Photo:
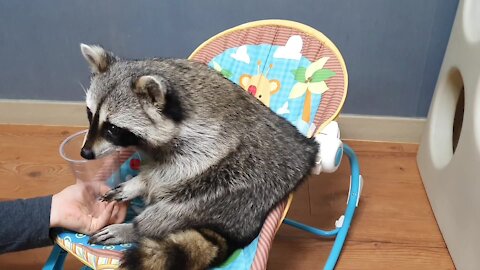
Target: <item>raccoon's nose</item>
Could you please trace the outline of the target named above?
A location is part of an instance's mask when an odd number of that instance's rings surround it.
[[[94,152],[90,149],[86,148],[82,148],[80,153],[83,158],[88,159],[94,159],[95,157]]]

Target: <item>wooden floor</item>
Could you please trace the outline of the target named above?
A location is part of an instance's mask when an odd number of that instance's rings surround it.
[[[365,183],[360,202],[342,254],[336,269],[423,269],[455,269],[432,213],[418,171],[415,158],[417,149],[417,145],[350,141],[348,143],[358,154]],[[0,200],[38,196],[55,193],[73,182],[73,178],[66,163],[61,160],[57,150],[60,143],[65,137],[80,129],[69,127],[18,126],[0,125]],[[342,168],[334,174],[324,174],[312,178],[297,191],[289,216],[305,223],[327,229],[333,227],[335,221],[345,209],[349,174],[348,160],[344,160]],[[269,261],[268,269],[322,269],[334,241],[317,237],[283,225],[274,242]],[[50,248],[0,255],[0,269],[40,269],[49,254]],[[80,269],[80,264],[70,258],[65,269]]]

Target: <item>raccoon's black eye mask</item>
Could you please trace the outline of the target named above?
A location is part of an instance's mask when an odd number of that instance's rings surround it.
[[[92,123],[93,115],[89,108],[87,106],[86,110],[87,112],[87,116],[90,124]]]
[[[125,147],[130,146],[134,146],[139,145],[140,139],[134,134],[128,130],[127,129],[116,126],[107,121],[102,126],[102,132],[105,138],[113,144],[119,146]]]

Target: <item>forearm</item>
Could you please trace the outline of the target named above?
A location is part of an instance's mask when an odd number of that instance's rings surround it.
[[[45,246],[51,244],[51,240],[49,236],[50,220],[50,215],[52,200],[52,195],[47,197],[1,202],[0,203],[0,253],[10,252]]]

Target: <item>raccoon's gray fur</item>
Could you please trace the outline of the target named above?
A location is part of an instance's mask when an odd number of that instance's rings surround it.
[[[103,197],[107,200],[129,200],[139,196],[143,197],[148,207],[130,224],[111,225],[91,237],[93,243],[112,244],[130,242],[139,242],[138,248],[128,252],[121,266],[127,269],[204,269],[223,262],[234,249],[245,246],[257,236],[268,213],[306,178],[315,163],[318,147],[316,142],[300,134],[294,126],[274,113],[254,97],[213,70],[203,64],[181,59],[153,59],[133,61],[122,60],[98,46],[90,46],[81,44],[82,53],[89,63],[93,73],[86,100],[90,126],[86,141],[82,150],[82,156],[91,159],[101,156],[118,147],[133,146],[145,153],[151,161],[142,168],[138,176],[114,189]]]

